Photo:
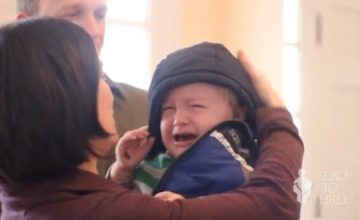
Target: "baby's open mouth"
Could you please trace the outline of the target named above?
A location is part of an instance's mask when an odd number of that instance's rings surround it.
[[[177,142],[185,142],[194,140],[198,137],[194,134],[175,134],[174,136],[174,140]]]

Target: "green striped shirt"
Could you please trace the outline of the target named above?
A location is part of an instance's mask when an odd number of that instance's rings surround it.
[[[174,160],[171,156],[165,153],[161,153],[152,160],[146,160],[142,161],[138,167],[135,172],[133,181],[134,187],[137,190],[144,194],[152,195],[152,193],[156,187],[159,181],[167,169],[171,164]]]

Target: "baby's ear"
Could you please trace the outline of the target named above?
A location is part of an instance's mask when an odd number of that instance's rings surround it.
[[[234,109],[234,119],[240,120],[244,120],[245,119],[246,111],[245,107],[244,106],[240,106],[240,105]]]

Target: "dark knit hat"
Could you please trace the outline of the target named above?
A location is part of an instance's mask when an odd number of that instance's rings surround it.
[[[152,80],[148,93],[148,105],[149,131],[156,139],[155,143],[147,157],[149,159],[161,152],[165,152],[165,148],[162,142],[160,130],[161,108],[162,103],[168,92],[175,87],[186,84],[197,82],[201,82],[210,83],[230,89],[236,96],[240,104],[245,106],[247,113],[245,120],[253,132],[255,132],[255,126],[254,111],[259,105],[259,101],[252,85],[245,70],[240,63],[223,45],[214,43],[205,42],[186,48],[182,49],[170,54],[158,64],[154,74]]]

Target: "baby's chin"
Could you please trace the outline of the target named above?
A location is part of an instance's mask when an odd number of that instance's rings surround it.
[[[176,152],[175,151],[172,155],[170,152],[170,156],[171,156],[176,159],[177,158],[180,156],[190,148],[194,142],[192,143],[191,143],[185,146],[180,147],[182,148],[178,147],[175,149],[177,149]]]

